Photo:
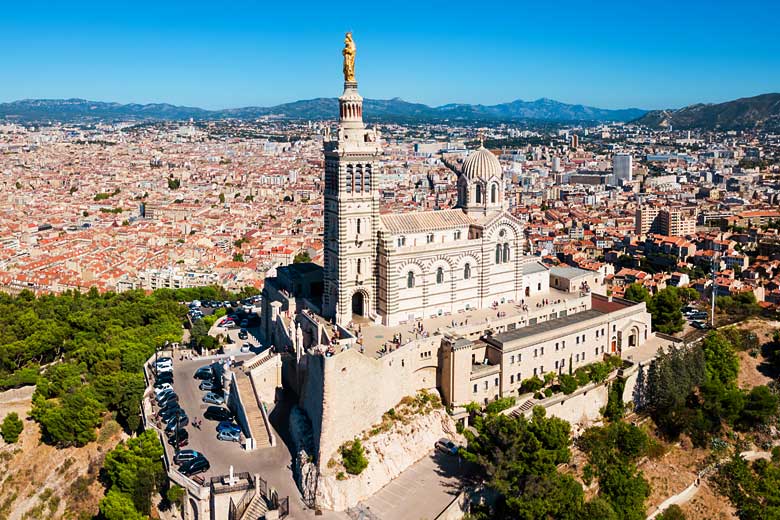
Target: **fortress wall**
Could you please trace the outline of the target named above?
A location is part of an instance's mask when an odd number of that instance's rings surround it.
[[[379,422],[383,414],[398,404],[403,397],[414,395],[421,389],[434,389],[437,383],[436,378],[437,362],[441,336],[434,336],[413,342],[380,359],[373,359],[351,349],[329,358],[322,358],[324,387],[321,414],[321,434],[314,439],[319,438],[319,464],[323,466],[343,442],[352,439]],[[317,411],[313,403],[303,406],[313,423],[317,422],[309,410]],[[313,381],[317,378],[308,376]]]
[[[306,354],[302,357],[297,366],[297,377],[300,385],[298,389],[299,397],[299,405],[306,413],[311,422],[313,439],[315,444],[315,451],[319,444],[322,431],[322,421],[325,398],[324,393],[324,356]]]

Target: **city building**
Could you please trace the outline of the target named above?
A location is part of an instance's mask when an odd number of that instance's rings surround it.
[[[632,182],[633,178],[633,160],[631,154],[625,153],[618,153],[613,156],[613,169],[614,181],[616,184]]]

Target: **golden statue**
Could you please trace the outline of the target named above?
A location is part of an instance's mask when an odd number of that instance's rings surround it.
[[[345,36],[345,45],[342,53],[344,58],[343,69],[344,78],[346,82],[354,82],[355,80],[354,68],[356,49],[351,32],[347,32]]]

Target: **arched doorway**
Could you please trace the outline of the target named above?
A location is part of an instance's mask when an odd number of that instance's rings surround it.
[[[360,291],[356,291],[352,296],[352,311],[353,315],[361,316],[365,316],[365,299],[364,294]]]

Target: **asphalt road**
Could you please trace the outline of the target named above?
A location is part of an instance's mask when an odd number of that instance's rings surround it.
[[[434,520],[461,491],[461,478],[468,473],[470,468],[456,456],[449,455],[433,450],[431,453],[416,463],[368,499],[361,502],[362,507],[380,520],[393,520],[397,519],[414,520]]]

